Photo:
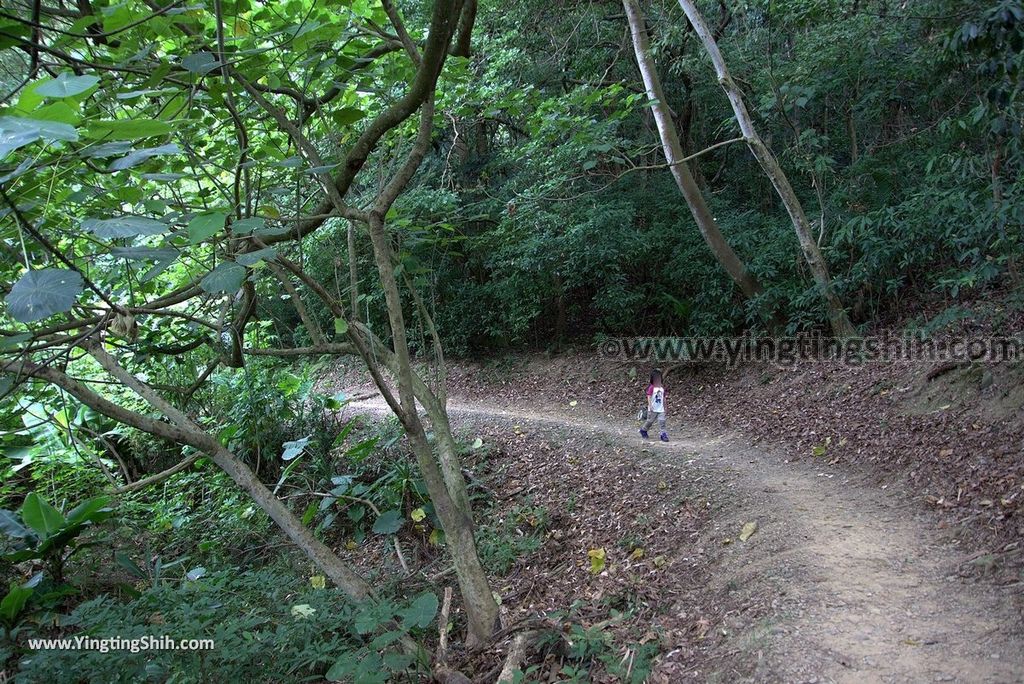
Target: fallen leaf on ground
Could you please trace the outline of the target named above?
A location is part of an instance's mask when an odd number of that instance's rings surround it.
[[[306,619],[311,617],[316,611],[316,609],[307,604],[298,604],[291,607],[291,615],[297,619]]]
[[[747,541],[757,530],[757,525],[756,521],[752,521],[745,524],[742,529],[739,536],[740,541]]]

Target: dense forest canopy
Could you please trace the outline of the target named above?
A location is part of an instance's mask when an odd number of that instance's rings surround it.
[[[492,555],[478,534],[459,458],[466,450],[448,424],[445,358],[591,344],[611,335],[696,335],[837,330],[812,258],[819,253],[843,317],[863,332],[912,316],[924,302],[956,303],[1018,288],[1024,217],[1022,162],[1024,7],[1019,1],[723,0],[695,3],[730,72],[722,82],[684,2],[515,2],[354,0],[77,0],[5,0],[0,7],[0,386],[4,482],[0,489],[0,529],[11,537],[0,566],[13,582],[0,610],[5,632],[0,655],[12,664],[27,653],[18,636],[29,613],[65,614],[87,598],[106,603],[111,619],[129,625],[137,597],[71,581],[79,537],[118,519],[162,550],[118,551],[119,566],[156,591],[161,557],[178,554],[190,580],[252,560],[242,550],[277,526],[339,592],[334,624],[362,625],[274,676],[401,672],[429,663],[417,646],[439,608],[436,593],[403,590],[397,578],[370,577],[338,545],[393,535],[406,522],[453,556],[464,640],[484,646],[495,632]],[[337,417],[349,399],[325,390],[319,378],[341,353],[360,359],[398,421],[371,435]],[[670,173],[655,112],[667,115],[694,183],[721,235],[759,287],[745,293],[720,264]],[[721,85],[732,84],[807,217],[812,244],[801,244],[774,182]],[[639,27],[665,100],[653,102],[636,59]],[[241,579],[216,575],[236,592],[256,592],[275,571],[256,567]],[[56,656],[24,661],[35,678],[67,666]],[[301,629],[326,629],[327,604]]]

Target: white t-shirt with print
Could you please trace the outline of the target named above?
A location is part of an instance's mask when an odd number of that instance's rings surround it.
[[[665,410],[665,405],[664,398],[665,392],[664,387],[653,387],[651,395],[651,411],[657,413],[663,413]]]

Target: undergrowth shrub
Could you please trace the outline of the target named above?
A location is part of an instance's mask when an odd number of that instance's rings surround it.
[[[545,533],[548,527],[548,514],[546,508],[528,503],[514,507],[507,512],[499,515],[492,509],[491,514],[480,518],[490,521],[479,525],[476,531],[477,545],[481,560],[488,572],[500,575],[506,575],[519,559],[537,551],[543,545]]]
[[[19,660],[16,682],[163,682],[169,684],[209,682],[275,682],[351,678],[364,683],[383,682],[418,666],[412,657],[397,650],[397,640],[408,634],[417,639],[435,618],[438,598],[427,592],[410,601],[382,599],[376,604],[356,604],[345,598],[339,590],[324,586],[322,576],[300,577],[278,566],[258,570],[213,572],[195,580],[152,587],[130,602],[120,602],[106,595],[81,603],[50,636],[73,639],[77,637],[136,639],[167,636],[176,639],[213,639],[212,650],[112,650],[106,653],[95,650],[43,650],[25,653]]]

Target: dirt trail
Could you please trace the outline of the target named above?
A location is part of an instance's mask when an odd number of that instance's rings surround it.
[[[768,582],[779,596],[773,620],[740,637],[751,656],[759,659],[754,678],[759,681],[812,682],[1024,682],[1024,645],[1013,590],[964,581],[956,575],[956,564],[964,560],[934,528],[934,521],[914,511],[915,504],[845,476],[841,471],[814,463],[787,463],[783,456],[746,444],[734,435],[716,436],[675,432],[671,443],[643,442],[628,421],[561,409],[545,412],[454,402],[449,407],[454,422],[503,421],[603,435],[664,457],[665,468],[680,469],[693,485],[718,493],[728,489],[729,508],[717,520],[723,534],[737,534],[745,521],[758,521],[758,530],[739,552],[723,555],[723,564],[716,571],[721,582]]]

